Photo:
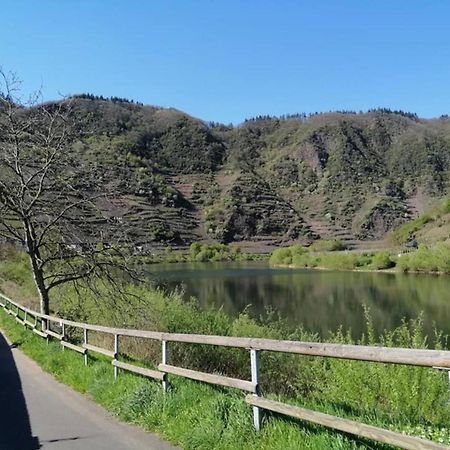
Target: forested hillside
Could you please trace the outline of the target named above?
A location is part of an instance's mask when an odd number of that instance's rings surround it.
[[[107,195],[97,205],[125,229],[129,237],[142,252],[164,245],[185,245],[197,240],[231,242],[241,242],[244,246],[262,249],[296,240],[307,242],[320,238],[338,237],[350,246],[360,246],[362,241],[379,241],[391,229],[423,212],[435,199],[448,194],[450,170],[450,118],[423,120],[413,114],[378,109],[365,113],[342,112],[310,115],[296,115],[279,118],[257,117],[235,127],[202,121],[176,110],[151,107],[121,99],[107,99],[82,94],[71,100],[76,127],[71,146],[74,159],[81,165],[90,165],[89,175],[78,181],[88,189],[92,181],[101,181]]]

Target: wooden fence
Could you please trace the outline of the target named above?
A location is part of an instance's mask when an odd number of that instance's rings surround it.
[[[168,389],[168,374],[174,375],[216,385],[234,388],[247,392],[245,400],[253,408],[253,420],[256,431],[261,428],[261,411],[269,411],[323,426],[349,434],[410,450],[425,450],[450,449],[450,447],[427,440],[391,431],[346,419],[282,403],[262,397],[260,389],[260,355],[261,351],[279,352],[302,355],[374,362],[392,364],[401,364],[433,368],[450,371],[450,351],[410,349],[323,343],[317,343],[238,337],[169,333],[108,327],[76,322],[54,316],[42,314],[25,307],[0,294],[0,305],[22,325],[31,327],[34,333],[46,339],[54,338],[59,340],[63,347],[82,354],[87,365],[89,352],[99,353],[112,359],[112,366],[116,379],[121,369],[160,381],[164,390]],[[251,380],[243,380],[179,367],[169,364],[169,342],[209,345],[245,349],[249,350],[249,362],[251,370]],[[161,362],[156,371],[120,361],[120,340],[122,336],[151,339],[161,342]],[[114,337],[113,349],[105,349],[89,343],[89,331],[109,334]],[[67,326],[82,330],[83,334],[83,343],[78,345],[67,341]]]

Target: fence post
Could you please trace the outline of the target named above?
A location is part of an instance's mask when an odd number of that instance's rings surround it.
[[[46,319],[41,318],[41,331],[45,333],[49,327],[49,321]],[[47,333],[45,339],[46,339],[46,343],[48,346],[49,342],[49,336]]]
[[[84,344],[88,344],[88,332],[87,328],[85,328],[83,329],[84,333]],[[88,364],[88,352],[86,349],[86,352],[84,354],[84,360],[86,367]]]
[[[115,334],[114,337],[114,357],[117,361],[119,354],[119,335]],[[114,378],[117,379],[119,371],[119,368],[115,366],[114,367]]]
[[[162,340],[162,364],[166,365],[167,363],[168,365],[169,353],[168,342],[164,340]],[[167,392],[169,388],[169,384],[167,380],[167,375],[166,373],[163,382],[162,380],[162,385],[164,392]]]
[[[63,341],[65,337],[65,324],[63,323],[61,323],[61,329],[62,327],[61,334],[61,341]],[[65,351],[65,347],[63,346],[62,345],[62,349],[63,353]]]
[[[259,387],[260,379],[260,367],[259,350],[250,349],[251,371],[251,381],[255,386],[256,394],[254,395],[259,396],[260,394],[260,385]],[[261,410],[258,406],[253,406],[253,420],[254,426],[256,431],[260,431],[261,425]]]

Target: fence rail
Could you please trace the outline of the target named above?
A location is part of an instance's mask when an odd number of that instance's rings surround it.
[[[216,385],[234,388],[249,393],[246,397],[246,402],[253,407],[253,420],[255,428],[258,432],[261,426],[261,414],[263,410],[285,415],[296,419],[321,425],[332,429],[406,449],[431,450],[450,449],[450,447],[430,441],[299,407],[286,404],[261,397],[260,392],[260,369],[259,360],[261,351],[278,352],[309,356],[324,357],[392,364],[399,364],[448,370],[450,384],[450,351],[442,350],[430,350],[306,342],[238,337],[170,333],[109,327],[77,322],[54,316],[42,314],[23,306],[0,293],[0,305],[20,323],[31,328],[33,332],[47,340],[51,337],[60,341],[62,347],[83,354],[87,365],[89,352],[100,353],[110,358],[116,379],[121,369],[162,382],[163,390],[168,390],[168,374],[174,375]],[[246,349],[250,351],[251,380],[243,380],[169,365],[169,342],[208,345]],[[161,361],[156,370],[149,369],[120,361],[119,345],[121,336],[144,338],[161,342]],[[88,340],[88,331],[110,334],[114,337],[114,349],[110,350],[90,344]],[[83,342],[80,346],[68,341],[66,337],[67,326],[83,330]],[[50,328],[52,322],[60,327],[61,333],[56,332]],[[34,323],[28,319],[32,316]]]

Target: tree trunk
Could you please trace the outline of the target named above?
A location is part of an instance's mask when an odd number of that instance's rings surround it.
[[[25,242],[27,251],[30,261],[36,288],[38,292],[40,303],[40,313],[48,315],[50,311],[49,306],[49,292],[45,282],[44,272],[41,264],[41,260],[39,248],[36,243],[37,241],[34,229],[31,223],[28,219],[24,219],[24,229],[26,238]]]
[[[38,292],[40,303],[40,313],[48,315],[50,313],[49,304],[49,295],[48,290],[45,285],[44,276],[43,272],[36,260],[36,256],[29,254],[29,256],[32,268],[35,285]]]

